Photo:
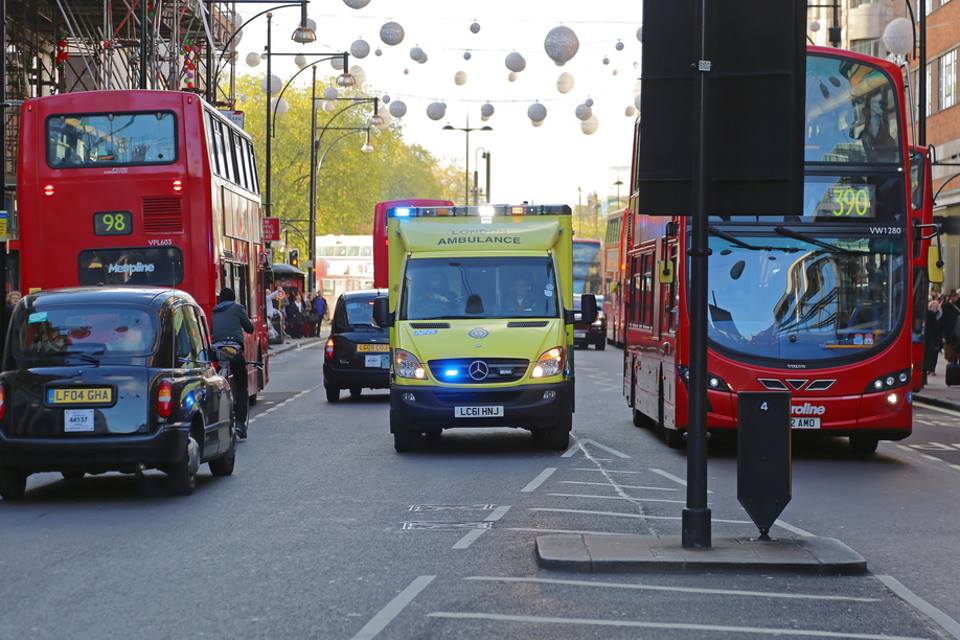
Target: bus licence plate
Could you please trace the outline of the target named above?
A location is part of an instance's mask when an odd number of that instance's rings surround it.
[[[791,417],[791,428],[799,430],[815,430],[820,429],[820,418],[808,417]]]
[[[455,418],[477,418],[500,417],[504,416],[504,406],[457,406],[455,409]]]

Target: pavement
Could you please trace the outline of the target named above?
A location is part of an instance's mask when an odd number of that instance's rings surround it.
[[[960,569],[960,413],[916,405],[914,436],[902,442],[881,444],[876,457],[852,457],[844,439],[796,439],[793,465],[793,499],[770,533],[782,539],[837,538],[869,562],[868,574],[827,576],[778,571],[714,570],[587,573],[542,568],[536,563],[536,542],[545,535],[678,537],[685,490],[686,455],[666,447],[657,433],[634,427],[621,395],[622,352],[577,351],[577,410],[572,448],[562,453],[543,450],[525,431],[479,429],[450,431],[411,454],[396,454],[388,429],[388,394],[377,391],[327,404],[322,389],[320,340],[273,356],[270,383],[251,413],[250,437],[239,449],[234,476],[215,479],[204,466],[196,493],[183,499],[166,495],[162,474],[148,471],[143,478],[106,473],[70,483],[54,473],[31,476],[25,501],[0,504],[0,638],[310,638],[350,640],[500,638],[719,640],[769,637],[880,640],[960,638],[958,584]],[[736,448],[716,440],[710,446],[709,486],[715,543],[753,537],[757,532],[736,500]]]
[[[944,408],[960,411],[960,387],[947,387],[945,383],[945,372],[946,364],[941,353],[934,376],[928,376],[927,382],[922,391],[914,394],[914,401]]]
[[[276,356],[290,351],[302,349],[310,347],[323,340],[325,337],[315,337],[295,339],[287,337],[282,344],[273,344],[269,345],[268,352],[270,356]]]

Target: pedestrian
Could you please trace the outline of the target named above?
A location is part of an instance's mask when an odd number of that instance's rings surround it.
[[[939,321],[941,312],[940,303],[937,299],[933,299],[929,303],[927,308],[924,332],[925,353],[924,364],[924,372],[926,376],[936,376],[936,368],[939,352],[943,345],[943,339],[941,333]]]
[[[268,290],[266,297],[266,313],[271,333],[276,334],[275,339],[278,339],[282,343],[283,337],[283,325],[282,316],[279,309],[282,295],[282,290],[279,285],[274,284],[272,290]],[[275,337],[272,334],[271,338]]]
[[[945,302],[942,304],[939,322],[939,327],[943,344],[944,354],[945,360],[949,363],[957,363],[959,354],[957,349],[960,338],[957,333],[957,322],[960,317],[960,307],[957,306],[957,302],[960,298],[955,291],[947,295]]]
[[[254,326],[242,304],[237,304],[234,290],[225,287],[220,292],[217,305],[213,308],[212,321],[212,342],[224,346],[220,349],[229,356],[230,370],[230,381],[234,399],[236,434],[241,441],[247,438],[248,387],[247,369],[244,351],[244,333],[250,334],[254,333]]]
[[[290,326],[290,335],[294,338],[298,339],[303,337],[304,324],[305,318],[305,311],[302,296],[298,291],[291,297],[291,301],[287,308],[288,314],[288,322]]]
[[[315,337],[319,335],[319,319],[314,305],[316,294],[312,293],[308,293],[305,303],[306,312],[305,335],[308,337]]]
[[[316,336],[320,336],[322,324],[327,315],[327,302],[323,296],[318,293],[314,301],[314,307],[318,317],[317,330]]]
[[[13,311],[16,306],[22,298],[20,291],[16,290],[12,290],[6,294],[6,308],[7,318],[10,318]]]

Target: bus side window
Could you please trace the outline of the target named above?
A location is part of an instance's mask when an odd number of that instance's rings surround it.
[[[216,123],[217,139],[222,161],[222,172],[221,177],[232,182],[234,178],[232,171],[233,167],[231,159],[231,154],[229,150],[229,142],[225,128],[222,122],[218,120]]]
[[[654,307],[653,275],[654,261],[654,255],[651,253],[641,256],[640,269],[640,319],[639,324],[648,327],[653,327]]]
[[[233,147],[238,171],[237,176],[237,184],[248,190],[250,189],[247,178],[246,154],[242,144],[243,139],[231,130],[231,138],[233,142]]]
[[[206,112],[207,119],[206,126],[206,137],[208,152],[210,159],[212,171],[217,175],[222,175],[220,154],[218,152],[218,147],[216,143],[215,132],[215,119],[212,113]]]
[[[251,172],[251,183],[253,186],[253,191],[259,194],[260,192],[260,187],[256,163],[256,158],[253,146],[251,142],[247,141],[248,152],[249,156]]]

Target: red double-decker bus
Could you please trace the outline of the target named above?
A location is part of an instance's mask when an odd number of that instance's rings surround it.
[[[738,392],[773,390],[792,394],[791,428],[848,437],[855,453],[872,453],[881,439],[901,440],[912,432],[911,394],[928,293],[927,264],[928,240],[921,225],[930,223],[928,154],[909,145],[902,70],[885,61],[837,49],[809,48],[807,62],[804,208],[793,217],[711,217],[708,304],[708,428],[715,430],[736,428]],[[686,383],[689,363],[688,268],[689,218],[646,217],[634,194],[628,210],[630,230],[623,284],[627,325],[623,388],[637,426],[658,426],[671,446],[681,446],[688,421]]]
[[[376,204],[374,214],[373,236],[374,288],[385,289],[389,286],[388,246],[390,241],[387,235],[387,211],[396,207],[419,207],[454,206],[453,202],[448,200],[430,199],[407,199],[403,200],[382,201]]]
[[[17,173],[20,222],[22,286],[26,290],[101,284],[175,287],[191,293],[210,319],[219,289],[231,286],[254,320],[255,334],[247,337],[246,359],[264,364],[263,372],[250,368],[249,389],[252,400],[268,379],[264,268],[269,269],[261,240],[261,200],[251,137],[192,93],[132,90],[70,93],[28,100],[21,107],[20,150]]]
[[[624,220],[628,218],[626,210],[610,213],[607,219],[602,251],[602,275],[603,313],[606,320],[606,340],[616,346],[623,346],[624,334],[622,287],[622,279],[624,267],[625,229]]]

